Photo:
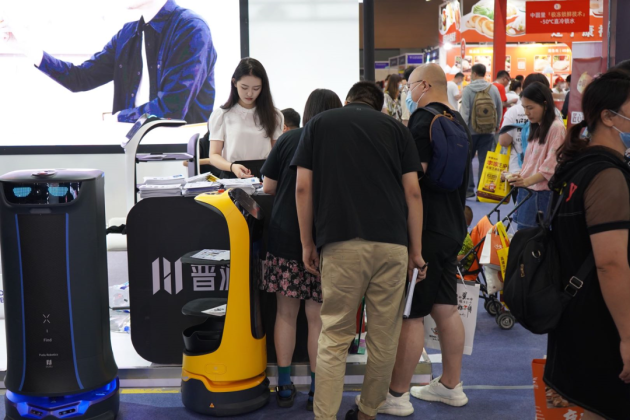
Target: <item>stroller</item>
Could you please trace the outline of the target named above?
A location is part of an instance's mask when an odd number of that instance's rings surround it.
[[[460,278],[466,281],[473,281],[480,284],[480,296],[484,301],[484,308],[491,316],[495,317],[497,323],[501,329],[506,330],[512,329],[516,321],[514,316],[510,313],[508,309],[501,299],[501,292],[491,293],[489,291],[487,275],[480,263],[480,258],[487,232],[494,226],[490,220],[496,212],[497,223],[500,221],[504,223],[508,229],[513,221],[513,217],[518,209],[533,195],[531,191],[526,189],[527,195],[523,201],[517,205],[502,219],[500,213],[500,206],[506,203],[512,196],[515,189],[513,188],[488,214],[484,216],[474,228],[471,233],[471,238],[474,244],[473,248],[464,255],[457,266],[458,273]],[[472,263],[469,261],[472,256]]]

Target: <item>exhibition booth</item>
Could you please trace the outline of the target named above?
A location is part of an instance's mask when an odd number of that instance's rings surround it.
[[[4,80],[0,110],[0,197],[2,274],[0,278],[0,388],[6,388],[7,413],[17,418],[73,417],[108,419],[117,413],[120,388],[180,387],[183,405],[196,413],[219,416],[242,414],[265,406],[278,375],[273,333],[276,316],[276,295],[259,290],[274,197],[263,192],[260,180],[223,180],[201,169],[201,140],[208,131],[207,122],[187,123],[186,111],[163,118],[155,116],[167,100],[156,98],[149,107],[135,106],[134,92],[125,98],[140,117],[126,123],[116,110],[118,93],[111,79],[95,73],[72,86],[69,76],[79,65],[98,67],[105,57],[120,59],[115,40],[139,16],[117,4],[89,5],[79,0],[12,2],[6,12],[20,42],[37,40],[46,53],[43,59],[52,69],[45,73],[33,65],[32,50],[22,49],[15,39],[0,39],[0,80]],[[342,100],[359,76],[359,13],[356,0],[333,0],[321,2],[177,0],[177,5],[194,10],[210,30],[204,39],[217,53],[201,71],[210,85],[213,111],[226,102],[232,87],[232,73],[243,56],[256,58],[265,66],[277,109],[293,108],[301,114],[309,94],[318,87],[333,90]],[[493,1],[481,0],[464,15],[458,0],[448,0],[440,8],[440,45],[421,53],[407,53],[376,64],[377,80],[425,63],[440,63],[450,78],[461,70],[469,81],[471,65],[483,62],[493,80]],[[596,55],[604,24],[598,1],[591,1],[589,32],[530,34],[525,32],[525,1],[509,0],[505,69],[513,75],[542,72],[552,81],[576,72],[575,59]],[[357,335],[347,359],[345,385],[353,388],[362,383],[366,368],[365,315],[361,307],[357,308]],[[307,344],[308,327],[303,303],[298,318],[291,376],[294,384],[303,388],[311,384]],[[431,360],[425,351],[414,370],[413,384],[427,384],[434,378]],[[142,72],[116,61],[118,78],[141,83]],[[155,66],[176,68],[182,64],[160,55]],[[51,390],[57,372],[63,372],[63,386]],[[175,85],[193,72],[173,76]],[[33,6],[41,9],[35,18],[28,13]],[[461,311],[473,312],[470,302]],[[432,331],[434,341],[438,342],[436,327]]]
[[[199,352],[193,337],[212,337],[215,330],[196,332],[205,304],[229,301],[233,309],[238,298],[246,295],[256,320],[257,351],[265,367],[259,373],[255,367],[252,376],[264,375],[264,389],[276,383],[273,331],[276,310],[275,295],[263,293],[250,285],[250,272],[238,274],[240,268],[249,265],[256,286],[266,248],[266,236],[274,197],[262,193],[230,199],[239,208],[256,208],[256,248],[249,263],[230,262],[210,266],[190,258],[192,254],[205,249],[230,249],[235,260],[241,246],[249,249],[250,240],[237,241],[226,218],[196,202],[193,194],[153,198],[137,185],[148,179],[199,176],[199,138],[207,132],[206,123],[186,124],[177,118],[156,121],[148,113],[134,125],[119,121],[111,112],[111,82],[100,89],[71,89],[60,85],[35,67],[13,39],[0,39],[0,78],[12,81],[3,85],[3,97],[12,99],[0,102],[3,130],[0,140],[0,166],[2,174],[32,168],[96,168],[102,171],[102,220],[111,228],[126,224],[125,235],[114,231],[107,235],[108,287],[111,350],[116,363],[121,387],[166,387],[182,385],[182,360],[185,368],[184,381],[193,395],[200,396],[198,386],[193,385],[195,376],[219,380],[222,367],[208,373],[194,360]],[[215,109],[228,99],[231,75],[241,57],[252,56],[261,61],[267,70],[276,107],[302,110],[311,90],[326,86],[343,98],[358,76],[358,10],[355,0],[336,1],[333,16],[328,3],[271,3],[258,0],[222,3],[193,0],[179,0],[178,5],[192,9],[208,21],[217,58],[214,64]],[[35,1],[45,12],[24,23],[30,2],[13,2],[6,13],[21,33],[38,40],[49,55],[78,65],[102,49],[124,24],[139,17],[108,3],[95,8],[77,0]],[[297,386],[310,384],[306,338],[306,318],[301,309],[292,375]],[[349,356],[346,383],[361,384],[367,355],[363,352]],[[0,387],[4,387],[7,362],[4,313],[0,315]],[[415,383],[427,383],[432,378],[429,359],[416,369]],[[58,189],[56,179],[66,173],[60,170],[44,183],[48,196]],[[229,320],[239,316],[227,314],[223,339],[242,328]],[[277,60],[278,42],[292,52],[292,60]],[[318,63],[321,56],[328,56],[335,65],[322,68]],[[12,186],[6,190],[15,195],[32,187]],[[232,349],[223,350],[232,353],[244,340],[235,336]],[[65,10],[74,9],[85,17],[78,21]],[[402,56],[405,63],[423,58]],[[4,301],[18,295],[0,293]],[[244,290],[235,279],[244,275]],[[247,345],[241,357],[251,358]],[[323,34],[314,41],[312,33]],[[186,349],[188,362],[181,357]],[[36,205],[24,200],[24,206]]]

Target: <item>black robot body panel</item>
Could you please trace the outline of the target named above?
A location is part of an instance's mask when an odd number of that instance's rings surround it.
[[[31,190],[25,195],[29,187],[29,174],[11,173],[0,178],[0,239],[2,243],[2,267],[6,302],[5,307],[8,366],[5,384],[10,391],[23,395],[44,396],[58,396],[86,392],[103,386],[115,379],[117,372],[110,341],[107,290],[107,270],[104,203],[104,179],[101,171],[85,171],[78,173],[64,170],[67,180],[58,173],[55,179],[30,178]],[[41,198],[43,194],[27,197],[43,186],[49,198]]]

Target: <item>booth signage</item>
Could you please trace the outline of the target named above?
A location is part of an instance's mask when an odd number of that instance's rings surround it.
[[[580,32],[589,30],[590,8],[589,0],[571,0],[559,1],[554,1],[526,2],[526,29],[527,33],[531,33]]]
[[[581,106],[582,102],[582,97],[588,85],[600,74],[603,59],[600,57],[595,57],[591,58],[581,58],[573,60],[572,71],[573,76],[571,82],[571,92],[568,110],[568,119],[567,123],[568,127],[581,123],[584,118]]]
[[[458,43],[461,37],[460,27],[461,21],[461,8],[459,0],[449,0],[441,5],[439,11],[440,12],[439,19],[439,34],[440,46],[449,43],[454,44]]]
[[[393,57],[395,58],[390,58],[389,63],[390,63],[390,67],[393,67],[391,68],[398,66],[398,57]]]
[[[383,61],[377,61],[379,62],[375,62],[375,69],[387,69],[389,66],[389,62]]]
[[[466,42],[464,38],[462,38],[461,42],[460,51],[461,57],[465,57],[466,55]]]
[[[423,64],[423,54],[409,54],[407,57],[407,63],[410,64]]]

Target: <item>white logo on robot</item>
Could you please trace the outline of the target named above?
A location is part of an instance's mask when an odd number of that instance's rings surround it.
[[[179,258],[174,264],[165,258],[158,258],[152,262],[153,293],[154,295],[161,290],[163,290],[170,294],[179,294],[183,289],[183,285],[182,264]],[[229,288],[229,266],[191,265],[193,290],[201,292],[220,290],[218,291],[227,291]],[[160,264],[162,268],[162,276],[160,272]]]

